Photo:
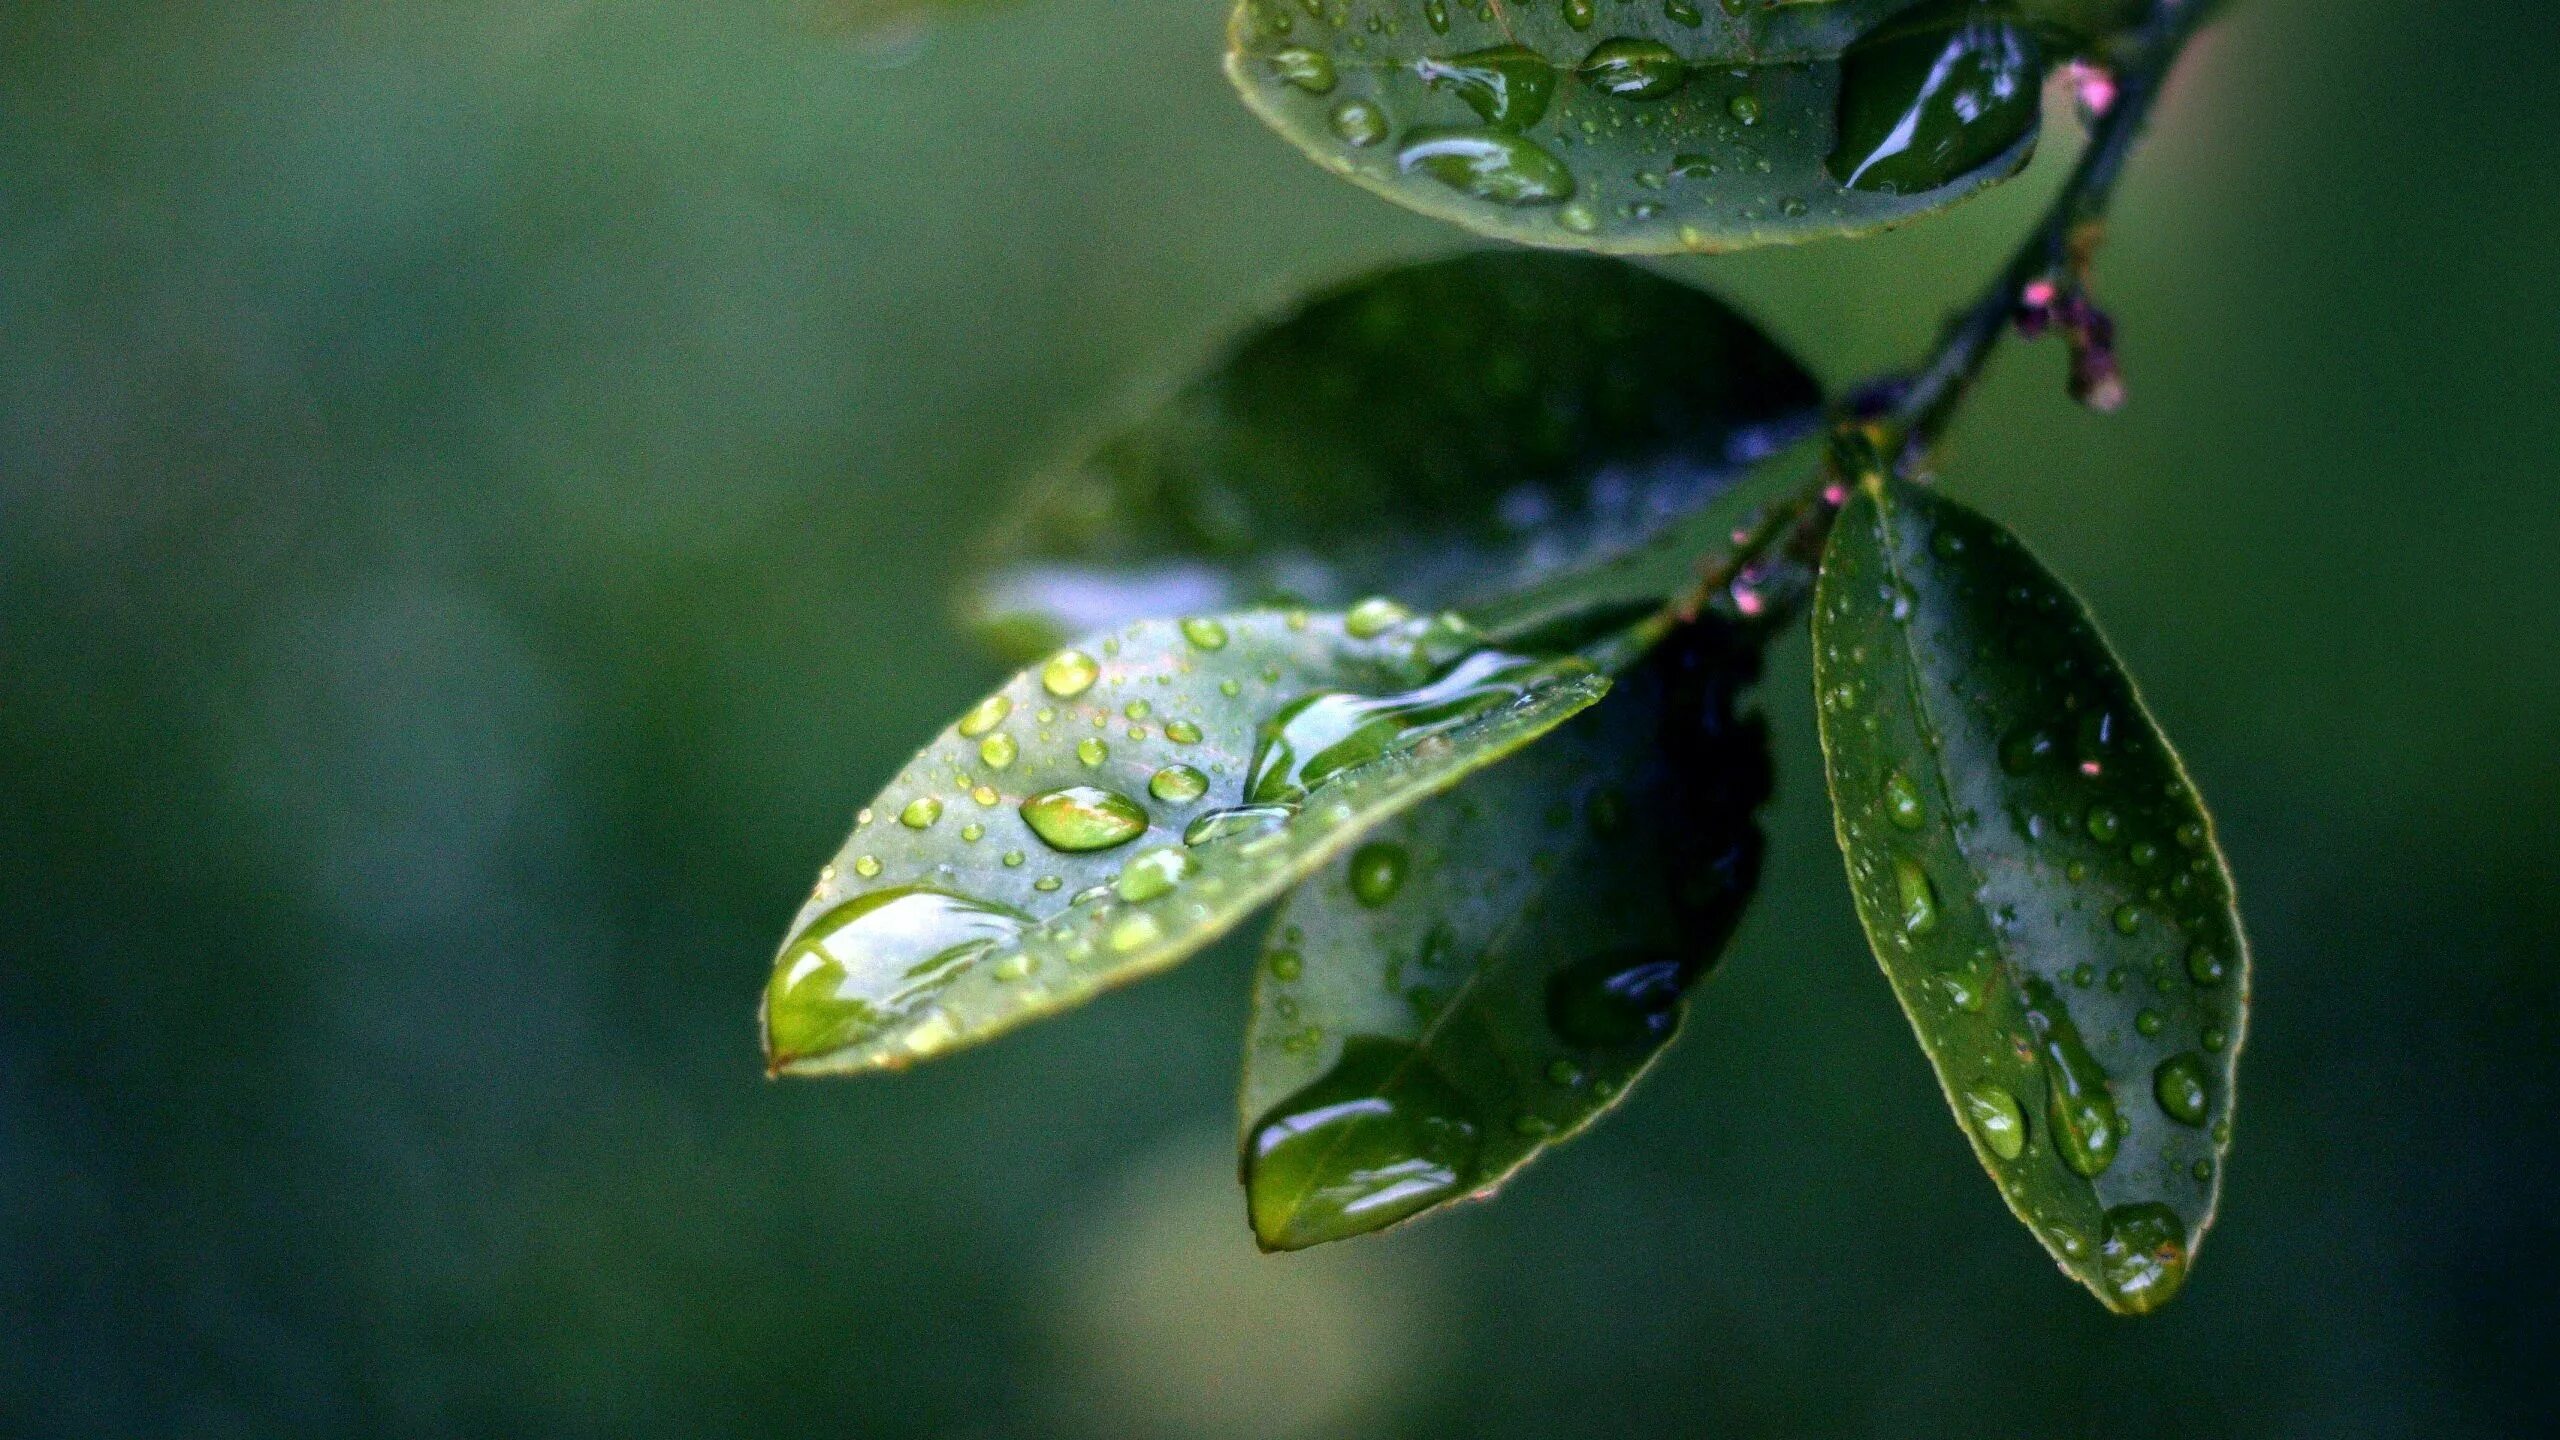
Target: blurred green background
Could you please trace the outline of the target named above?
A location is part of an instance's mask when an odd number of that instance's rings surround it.
[[[2133,407],[2100,421],[2063,401],[2057,346],[2010,350],[1954,441],[1945,483],[2015,524],[2103,615],[2219,812],[2258,944],[2257,1007],[2225,1210],[2183,1299],[2148,1321],[2112,1319],[2045,1260],[1970,1159],[1858,934],[1820,800],[1800,639],[1765,687],[1783,766],[1766,894],[1671,1059],[1614,1119],[1488,1204],[1324,1254],[1254,1255],[1228,1151],[1246,972],[1231,950],[998,1045],[885,1081],[767,1084],[751,1013],[777,935],[858,802],[999,673],[946,620],[959,556],[1024,470],[1308,286],[1469,242],[1328,178],[1244,114],[1217,71],[1218,0],[1033,0],[916,35],[855,38],[788,0],[310,4],[0,5],[0,1432],[36,1435],[1235,1437],[2524,1435],[2560,1407],[2560,884],[2560,500],[2560,194],[2549,178],[2560,10],[2540,0],[2251,0],[2194,55],[2123,198],[2101,281],[2123,325]],[[1993,265],[2072,147],[2066,127],[2026,182],[1891,238],[1669,266],[1740,300],[1836,383],[1903,361]]]

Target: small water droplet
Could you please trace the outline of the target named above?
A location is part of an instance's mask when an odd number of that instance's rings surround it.
[[[1165,847],[1143,853],[1132,859],[1114,882],[1114,889],[1120,899],[1134,904],[1171,892],[1189,871],[1190,859],[1181,848]]]
[[[981,701],[963,716],[957,724],[957,731],[963,738],[974,738],[983,735],[1004,719],[1010,712],[1012,705],[1010,698],[1002,694],[995,694]]]
[[[1586,56],[1578,70],[1584,82],[1599,92],[1630,100],[1654,100],[1674,94],[1688,81],[1688,66],[1674,50],[1659,41],[1634,38],[1617,38],[1601,41]]]
[[[1384,841],[1364,844],[1353,852],[1348,865],[1349,889],[1361,905],[1373,908],[1387,904],[1404,884],[1409,864],[1409,854],[1402,845]]]
[[[1325,53],[1302,46],[1286,46],[1272,52],[1267,63],[1276,77],[1308,94],[1321,95],[1331,93],[1338,80],[1333,62]]]
[[[2117,907],[2111,914],[2111,925],[2120,935],[2131,936],[2139,932],[2142,916],[2138,907],[2128,903]]]
[[[1208,790],[1208,779],[1201,771],[1186,765],[1174,765],[1159,770],[1150,778],[1149,791],[1154,798],[1171,804],[1186,804],[1201,798]]]
[[[2070,1168],[2086,1178],[2095,1178],[2111,1166],[2123,1141],[2123,1125],[2103,1068],[2082,1038],[2059,994],[2040,979],[2025,981],[2026,1018],[2041,1056],[2047,1082],[2049,1111],[2057,1150]]]
[[[1903,771],[1895,770],[1887,776],[1883,790],[1886,816],[1896,827],[1906,830],[1918,830],[1926,821],[1926,809],[1918,787]]]
[[[943,803],[937,797],[923,796],[910,801],[901,811],[899,817],[900,823],[908,828],[919,830],[928,829],[938,821],[944,811]]]
[[[2092,808],[2086,819],[2085,825],[2090,838],[2100,844],[2113,844],[2120,835],[2121,823],[2119,816],[2111,809],[2102,806]]]
[[[882,863],[874,856],[866,854],[857,857],[853,866],[854,872],[858,877],[866,879],[875,878],[882,873]]]
[[[1076,754],[1081,764],[1089,768],[1101,766],[1109,757],[1109,748],[1106,742],[1096,737],[1087,737],[1077,743]]]
[[[1098,662],[1085,652],[1071,649],[1061,651],[1043,665],[1040,682],[1048,693],[1059,698],[1070,698],[1084,692],[1099,678],[1100,670]]]
[[[1281,982],[1294,982],[1300,977],[1303,967],[1302,957],[1297,951],[1284,949],[1271,952],[1266,958],[1266,964],[1271,975]]]
[[[2139,1314],[2154,1310],[2174,1296],[2184,1281],[2188,1262],[2185,1225],[2167,1205],[2148,1202],[2114,1207],[2105,1213],[2106,1232],[2100,1255],[2100,1269],[2108,1289],[2127,1311]]]
[[[1329,122],[1334,133],[1345,143],[1356,148],[1366,148],[1382,142],[1389,134],[1389,123],[1383,110],[1371,101],[1353,98],[1336,105],[1330,113]]]
[[[1199,815],[1186,827],[1183,838],[1186,844],[1196,846],[1232,838],[1277,835],[1296,811],[1294,807],[1283,805],[1259,805],[1216,810]]]
[[[2200,987],[2212,987],[2220,985],[2226,977],[2227,971],[2222,957],[2208,946],[2199,944],[2190,948],[2185,957],[2186,968],[2192,980]]]
[[[985,737],[979,742],[978,753],[983,763],[994,769],[1001,770],[1009,767],[1018,756],[1018,744],[1010,735],[999,733]]]
[[[2190,1126],[2203,1126],[2210,1107],[2210,1069],[2202,1056],[2189,1051],[2160,1062],[2155,1072],[2154,1092],[2161,1109],[2173,1119]]]
[[[2006,1088],[1985,1081],[1965,1090],[1962,1097],[1966,1116],[1987,1149],[2002,1160],[2016,1160],[2023,1151],[2027,1137],[2025,1116],[2017,1100]]]
[[[1922,867],[1908,858],[1896,857],[1893,863],[1900,923],[1905,934],[1916,937],[1928,934],[1937,927],[1939,916],[1939,902],[1936,887]]]
[[[1733,95],[1728,102],[1727,110],[1735,121],[1745,126],[1756,125],[1761,117],[1762,105],[1757,96],[1748,92]]]

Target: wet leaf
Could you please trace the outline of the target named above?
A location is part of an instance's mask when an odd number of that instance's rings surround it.
[[[1457,0],[1240,0],[1230,23],[1228,72],[1250,107],[1324,166],[1401,204],[1493,236],[1545,246],[1624,253],[1708,252],[1875,230],[1949,206],[2022,169],[2036,144],[2043,55],[2036,31],[2009,6],[1956,0],[1816,0],[1738,5],[1709,0],[1539,0],[1477,5]]]
[[[1821,396],[1813,379],[1750,322],[1705,293],[1608,259],[1503,250],[1389,269],[1318,296],[1293,313],[1255,330],[1169,399],[1040,484],[997,537],[972,608],[980,625],[1035,652],[1071,635],[1138,617],[1272,601],[1336,605],[1386,588],[1421,607],[1461,606],[1628,551],[1727,487],[1736,473],[1804,429]]]
[[[1135,623],[1023,671],[935,739],[873,800],[796,919],[767,989],[763,1015],[768,1064],[777,1072],[816,1074],[896,1066],[984,1038],[1185,958],[1394,814],[1533,740],[1598,698],[1610,683],[1579,658],[1496,651],[1454,619],[1414,620],[1384,601],[1333,615],[1265,610]]]
[[[1757,882],[1762,842],[1752,814],[1770,790],[1765,728],[1734,714],[1735,693],[1757,673],[1757,644],[1713,624],[1676,638],[1602,703],[1521,756],[1379,827],[1293,894],[1276,921],[1259,968],[1241,1100],[1243,1168],[1252,1225],[1264,1249],[1293,1249],[1378,1229],[1464,1195],[1479,1195],[1600,1116],[1675,1035],[1687,986],[1716,961]]]
[[[1998,525],[1931,492],[1896,482],[1861,491],[1841,516],[1824,561],[1814,619],[1816,682],[1830,793],[1862,924],[1970,1139],[2013,1209],[2066,1268],[2113,1309],[2139,1314],[2171,1298],[2215,1213],[2247,1005],[2249,961],[2226,867],[2192,783],[2078,601]]]

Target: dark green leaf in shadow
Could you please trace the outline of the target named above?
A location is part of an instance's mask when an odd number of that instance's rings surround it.
[[[1162,405],[1038,487],[1000,534],[974,606],[981,626],[1039,647],[1132,618],[1274,601],[1337,605],[1384,589],[1429,609],[1469,603],[1639,546],[1807,425],[1821,397],[1814,381],[1778,346],[1714,297],[1619,261],[1521,252],[1486,252],[1388,270],[1327,293],[1252,333]]]
[[[1815,675],[1830,794],[1861,922],[1974,1148],[2013,1209],[2063,1265],[2113,1309],[2143,1313],[2173,1297],[2216,1209],[2247,1003],[2248,956],[2227,870],[2194,787],[2079,602],[1998,525],[1929,491],[1893,481],[1858,493],[1840,518],[1823,563],[1814,617]]]
[[[800,913],[776,962],[761,1014],[771,1070],[811,1075],[894,1066],[976,1041],[1187,957],[1390,816],[1538,737],[1606,692],[1609,681],[1580,658],[1497,651],[1455,619],[1417,620],[1378,600],[1337,615],[1268,610],[1138,623],[1058,654],[1018,675],[932,741],[871,803]]]
[[[1757,641],[1712,621],[1675,637],[1601,706],[1457,792],[1401,814],[1297,890],[1280,913],[1259,969],[1241,1098],[1243,1171],[1252,1226],[1265,1249],[1293,1249],[1378,1229],[1458,1197],[1487,1192],[1543,1150],[1589,1125],[1636,1080],[1677,1031],[1684,989],[1718,959],[1757,881],[1762,841],[1752,814],[1770,791],[1766,734],[1757,717],[1737,719],[1735,695],[1758,671]]]
[[[1949,206],[2017,172],[2036,146],[2042,55],[2035,27],[2009,5],[1960,0],[1809,0],[1741,5],[1709,0],[1559,0],[1473,5],[1457,0],[1240,0],[1230,23],[1228,72],[1252,109],[1327,168],[1404,205],[1491,235],[1544,246],[1623,253],[1710,251],[1873,231]]]

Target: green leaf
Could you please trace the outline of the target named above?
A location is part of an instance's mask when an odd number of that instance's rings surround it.
[[[1806,426],[1822,398],[1814,379],[1749,321],[1707,294],[1619,261],[1502,250],[1388,269],[1319,295],[1294,313],[1252,331],[1178,393],[1041,484],[997,535],[974,606],[979,624],[1037,650],[1134,617],[1266,602],[1337,604],[1385,590],[1426,608],[1467,604],[1637,547]]]
[[[1379,1229],[1461,1196],[1484,1194],[1545,1149],[1586,1127],[1626,1091],[1676,1033],[1685,988],[1717,960],[1757,882],[1762,842],[1752,814],[1770,791],[1765,727],[1734,717],[1735,693],[1757,673],[1757,642],[1711,624],[1688,633],[1628,677],[1611,699],[1526,754],[1387,824],[1294,893],[1279,916],[1259,969],[1242,1092],[1242,1165],[1253,1229],[1264,1249],[1292,1249]]]
[[[2216,1209],[2247,1004],[2250,965],[2226,867],[2193,785],[2079,602],[1998,525],[1929,491],[1893,481],[1859,492],[1840,516],[1820,573],[1814,622],[1815,671],[1829,788],[1861,922],[1975,1149],[2013,1209],[2064,1266],[2113,1309],[2144,1313],[2173,1296]]]
[[[2022,169],[2037,143],[2042,56],[2035,32],[2006,6],[1945,0],[1807,0],[1739,6],[1716,0],[1534,0],[1476,5],[1460,0],[1240,0],[1230,23],[1228,71],[1250,108],[1327,168],[1406,206],[1506,240],[1623,254],[1716,251],[1876,230],[1949,206]]]
[[[1456,619],[1418,620],[1376,600],[1342,614],[1266,611],[1137,623],[1022,672],[935,739],[873,800],[795,921],[764,996],[764,1040],[771,1070],[809,1075],[894,1066],[976,1041],[1187,957],[1389,817],[1536,738],[1603,695],[1610,682],[1575,656],[1531,656],[1493,649]]]

